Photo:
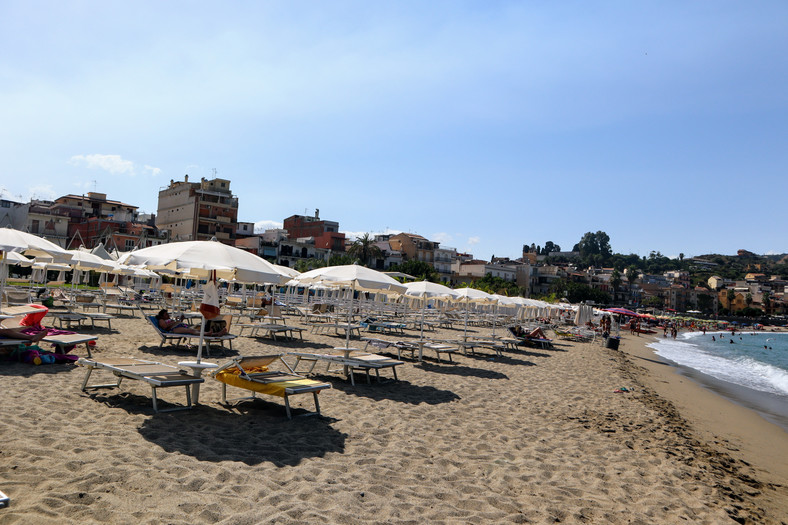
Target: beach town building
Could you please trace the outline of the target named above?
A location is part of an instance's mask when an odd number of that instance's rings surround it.
[[[283,228],[289,233],[289,239],[293,240],[303,238],[312,238],[315,248],[337,252],[345,252],[345,234],[339,231],[339,223],[334,221],[320,220],[318,208],[313,216],[299,215],[293,215],[283,220]]]
[[[89,192],[85,195],[77,195],[71,194],[60,197],[54,201],[50,208],[56,214],[69,217],[68,234],[69,238],[66,248],[73,249],[80,247],[94,248],[102,244],[107,250],[126,251],[166,242],[166,235],[162,236],[153,225],[140,222],[139,218],[138,207],[118,201],[108,199],[106,194],[97,192]]]
[[[392,250],[400,251],[403,255],[403,259],[407,261],[414,260],[428,263],[434,267],[435,249],[439,247],[439,243],[428,240],[420,235],[408,233],[400,233],[389,237],[389,243]]]
[[[68,194],[52,201],[34,199],[19,208],[18,218],[23,224],[22,230],[39,235],[65,248],[71,249],[80,247],[93,248],[102,245],[111,250],[125,251],[138,247],[145,247],[166,241],[166,236],[162,236],[151,223],[141,221],[136,206],[108,199],[105,193],[91,192],[85,195]]]
[[[53,208],[54,201],[32,199],[29,203],[16,207],[15,228],[40,236],[64,248],[69,245],[69,224],[71,219],[65,210]]]
[[[168,231],[171,241],[209,240],[214,238],[223,243],[233,245],[236,237],[238,206],[238,198],[230,191],[230,180],[218,178],[210,179],[203,178],[198,182],[190,182],[187,174],[182,181],[170,181],[169,186],[159,191],[156,225],[159,229]]]
[[[433,265],[440,278],[440,281],[445,283],[451,281],[453,263],[457,258],[457,252],[456,248],[450,247],[444,247],[436,246],[434,253],[434,258]]]
[[[5,227],[9,226],[15,229],[24,230],[25,228],[26,205],[23,203],[4,198],[0,198],[0,227]]]
[[[685,287],[690,287],[690,272],[681,270],[677,270],[675,271],[669,271],[664,273],[665,278],[672,282],[672,283],[681,285]]]
[[[379,249],[382,256],[373,260],[371,264],[373,268],[381,271],[390,269],[394,265],[399,265],[404,261],[402,252],[392,249],[389,240],[392,234],[379,234],[374,237],[374,245]]]
[[[294,268],[299,261],[305,261],[316,260],[328,263],[332,254],[333,250],[317,246],[314,239],[310,237],[295,239],[284,239],[279,242],[278,250],[277,263],[283,266]]]
[[[255,224],[252,222],[244,222],[238,221],[236,225],[236,239],[241,239],[247,237],[255,236],[254,229]]]
[[[723,278],[716,275],[714,275],[708,278],[707,283],[712,290],[719,290],[726,287],[733,285],[734,281],[730,279]]]

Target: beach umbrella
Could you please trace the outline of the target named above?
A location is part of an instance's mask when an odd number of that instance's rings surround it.
[[[280,284],[289,278],[267,261],[252,253],[219,242],[215,240],[210,241],[187,241],[158,245],[129,252],[117,261],[123,264],[142,266],[150,270],[167,270],[181,273],[187,276],[204,279],[208,277],[211,271],[215,271],[217,278],[247,283],[269,283]]]
[[[74,269],[100,271],[107,271],[113,268],[111,262],[89,252],[81,250],[67,250],[71,256],[70,264]]]
[[[202,279],[219,278],[247,283],[271,283],[278,284],[288,280],[286,276],[275,268],[271,263],[252,253],[224,244],[214,239],[208,241],[187,241],[158,245],[129,252],[117,261],[122,264],[140,266],[153,271],[162,270],[181,273],[185,276]],[[197,361],[197,365],[201,363],[206,317],[202,316]]]
[[[41,237],[14,229],[10,227],[0,228],[0,265],[5,264],[6,253],[11,252],[19,253],[28,257],[44,256],[48,256],[59,261],[67,262],[70,258],[66,250],[51,242]],[[4,297],[5,279],[0,278],[0,298]]]
[[[641,315],[633,311],[623,308],[609,308],[601,310],[607,312],[612,313],[634,317],[640,317]]]
[[[348,311],[348,330],[346,330],[346,348],[350,348],[349,344],[351,317],[353,309],[355,292],[360,291],[376,292],[405,293],[407,289],[404,285],[382,272],[359,265],[353,264],[318,268],[304,273],[291,281],[301,285],[322,284],[333,287],[346,287],[351,289],[351,302]]]
[[[464,341],[467,341],[467,335],[468,311],[469,303],[492,304],[498,301],[491,295],[481,290],[465,287],[453,290],[458,294],[456,300],[463,301],[465,305],[464,334]]]
[[[423,301],[421,321],[420,339],[423,340],[424,319],[426,310],[427,303],[429,298],[450,299],[457,298],[457,293],[452,289],[440,284],[427,281],[420,281],[416,282],[404,283],[406,289],[405,296],[418,298]]]

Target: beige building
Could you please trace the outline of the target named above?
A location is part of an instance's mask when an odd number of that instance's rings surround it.
[[[197,183],[189,182],[187,174],[184,181],[171,181],[169,186],[159,192],[156,226],[160,229],[170,231],[170,241],[209,240],[213,237],[227,244],[233,244],[236,237],[238,206],[238,198],[231,193],[229,180],[216,178],[211,180],[203,178]]]
[[[401,252],[403,256],[403,260],[415,260],[425,262],[434,266],[435,256],[435,250],[439,247],[439,243],[430,241],[419,235],[407,233],[402,233],[393,235],[389,238],[389,244],[392,250]]]

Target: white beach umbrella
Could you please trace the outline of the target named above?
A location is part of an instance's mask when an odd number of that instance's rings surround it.
[[[349,329],[354,301],[355,291],[405,293],[407,288],[396,280],[379,271],[355,264],[319,268],[303,273],[293,280],[301,285],[320,284],[336,287],[347,287],[351,289],[351,303],[348,313],[348,329],[346,333],[346,348],[350,348],[349,343],[350,333]]]
[[[494,304],[497,300],[492,295],[480,290],[466,287],[453,290],[457,293],[457,300],[465,303],[464,339],[465,342],[467,339],[468,305],[472,302],[482,304]]]
[[[71,255],[71,259],[70,264],[74,269],[100,271],[107,271],[113,268],[111,262],[89,252],[81,250],[67,250]]]
[[[215,240],[209,241],[188,241],[157,245],[127,253],[118,262],[123,264],[140,266],[153,271],[161,270],[176,271],[195,278],[209,278],[213,277],[247,283],[267,283],[280,284],[288,278],[262,258],[249,252],[221,243]],[[201,325],[197,363],[201,363],[206,318],[203,317]]]
[[[40,237],[8,227],[4,228],[0,228],[0,265],[4,264],[6,253],[11,252],[19,253],[29,257],[34,257],[42,255],[46,255],[61,261],[67,261],[69,258],[68,254],[64,249],[53,243]],[[4,297],[5,279],[0,277],[0,298]]]
[[[215,271],[217,278],[247,283],[258,283],[279,284],[285,281],[288,277],[274,267],[271,263],[252,253],[213,240],[211,241],[189,241],[169,243],[136,250],[126,254],[118,261],[127,265],[138,265],[154,271],[160,269],[181,272],[186,275],[197,278],[208,278],[211,271]]]
[[[411,297],[415,297],[423,300],[420,335],[420,339],[423,340],[424,320],[428,298],[453,299],[459,295],[452,289],[440,284],[427,281],[419,281],[417,282],[403,283],[407,290],[404,295]]]

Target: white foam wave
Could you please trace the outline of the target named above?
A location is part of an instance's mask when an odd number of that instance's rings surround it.
[[[660,340],[647,346],[655,350],[656,354],[681,365],[694,369],[717,379],[764,392],[781,395],[788,396],[788,372],[774,366],[760,362],[748,357],[729,358],[713,354],[692,343],[686,341],[687,337],[683,337],[684,340]]]

